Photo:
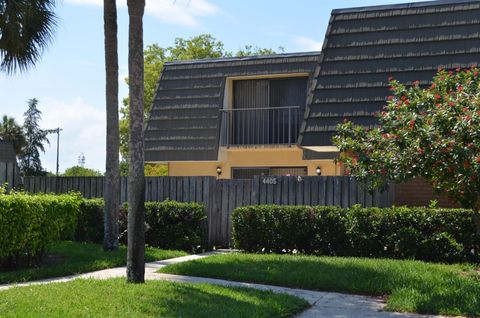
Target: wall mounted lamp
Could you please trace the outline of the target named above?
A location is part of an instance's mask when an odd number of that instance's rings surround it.
[[[220,176],[222,174],[222,170],[220,166],[219,165],[216,169],[217,176]]]
[[[320,167],[318,166],[317,165],[316,172],[317,176],[321,176],[321,172],[322,172]]]

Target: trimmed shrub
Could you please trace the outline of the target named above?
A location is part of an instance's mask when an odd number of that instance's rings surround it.
[[[206,217],[205,209],[203,204],[195,203],[184,203],[172,201],[166,201],[162,202],[146,202],[145,206],[146,210],[146,221],[147,225],[146,238],[146,243],[151,246],[167,249],[179,249],[192,252],[196,252],[200,248],[205,247],[206,239],[206,229],[205,225]]]
[[[0,194],[0,267],[5,268],[34,265],[39,262],[48,245],[61,239],[72,239],[74,234],[81,201],[81,196],[74,194],[52,195],[43,194],[35,195],[14,192],[10,194]]]
[[[167,249],[178,249],[195,252],[200,248],[206,246],[206,229],[205,225],[206,217],[204,206],[198,203],[183,203],[172,201],[166,201],[162,202],[145,202],[146,240],[146,244],[155,247]],[[101,199],[84,199],[80,207],[80,213],[77,228],[75,235],[75,240],[99,243],[103,243],[104,209],[104,201]],[[127,206],[126,204],[119,210],[119,241],[125,245],[127,242]]]
[[[405,258],[441,262],[480,262],[479,252],[480,237],[474,220],[479,214],[470,210],[458,209],[414,208],[361,208],[357,206],[349,209],[343,209],[336,207],[309,207],[264,205],[237,208],[232,215],[234,243],[236,247],[251,252],[299,252],[308,254],[371,257]]]
[[[75,241],[98,243],[100,244],[103,243],[104,235],[104,203],[103,199],[83,199],[80,206],[80,213],[79,213],[77,225],[75,233]]]

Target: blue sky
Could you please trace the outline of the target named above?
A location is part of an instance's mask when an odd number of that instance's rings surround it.
[[[85,156],[87,166],[104,172],[105,148],[104,72],[102,0],[63,0],[58,7],[59,24],[54,41],[35,68],[26,73],[9,76],[0,73],[0,115],[8,114],[22,123],[27,100],[34,97],[40,100],[40,109],[43,113],[42,128],[62,127],[60,146],[60,171],[77,164],[77,158],[82,152]],[[331,9],[418,1],[386,0],[368,0],[364,1],[342,0],[333,1],[315,0],[246,0],[239,1],[221,0],[147,0],[146,13],[144,21],[144,45],[157,43],[161,46],[171,46],[176,37],[189,37],[205,33],[210,33],[225,44],[226,50],[235,51],[247,44],[275,49],[281,46],[288,52],[320,50],[329,18]],[[127,96],[128,91],[122,80],[127,74],[127,39],[128,18],[125,1],[119,0],[118,5],[120,76],[121,80],[120,99]],[[52,134],[51,145],[42,156],[42,162],[48,171],[55,171],[56,139]]]

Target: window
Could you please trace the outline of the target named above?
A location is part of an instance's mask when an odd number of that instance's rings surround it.
[[[237,80],[233,82],[233,104],[231,110],[224,111],[222,117],[228,126],[225,130],[227,145],[251,145],[274,144],[289,144],[296,143],[306,103],[308,77],[293,77],[291,78],[259,79],[253,80]]]
[[[232,179],[253,179],[254,176],[307,176],[307,167],[252,167],[237,167],[232,169]]]

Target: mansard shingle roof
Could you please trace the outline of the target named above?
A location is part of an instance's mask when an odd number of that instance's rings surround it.
[[[236,58],[224,58],[189,61],[181,61],[165,64],[158,86],[150,117],[145,132],[145,161],[180,161],[217,160],[219,141],[219,110],[223,108],[226,77],[271,75],[278,74],[305,73],[313,74],[320,52],[307,52],[305,53],[279,54],[268,56],[260,56]]]
[[[424,86],[428,84],[439,68],[449,69],[462,68],[480,64],[480,1],[448,0],[393,5],[333,10],[319,63],[316,69],[302,129],[298,144],[303,147],[328,146],[339,122],[345,118],[368,127],[372,127],[377,123],[372,115],[383,107],[389,94],[387,78],[391,76],[400,81],[409,84],[418,79]]]

